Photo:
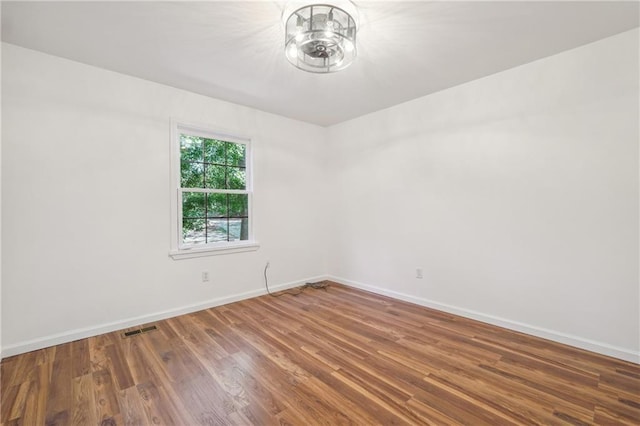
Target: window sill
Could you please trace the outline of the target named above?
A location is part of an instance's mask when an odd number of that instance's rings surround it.
[[[169,251],[169,256],[176,260],[210,256],[222,255],[254,251],[258,250],[260,246],[257,241],[248,241],[245,242],[221,246],[213,246],[200,248],[196,248],[173,250]]]

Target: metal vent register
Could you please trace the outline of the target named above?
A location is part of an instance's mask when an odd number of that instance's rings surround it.
[[[151,326],[150,326],[138,329],[127,331],[122,333],[122,337],[125,338],[130,337],[157,330],[157,328],[155,325]]]

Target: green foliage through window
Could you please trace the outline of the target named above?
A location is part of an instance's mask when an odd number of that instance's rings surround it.
[[[182,134],[180,138],[181,166],[181,187],[187,188],[236,189],[246,189],[246,146],[242,144]]]
[[[248,193],[220,193],[215,190],[247,190],[246,145],[237,143],[180,133],[180,185],[182,189],[182,216],[183,242],[189,244],[204,244],[225,241],[248,240]],[[188,189],[203,189],[208,191],[204,192],[188,191]]]

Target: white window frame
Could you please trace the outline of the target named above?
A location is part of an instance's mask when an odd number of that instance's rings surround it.
[[[173,259],[181,259],[253,251],[259,249],[259,243],[255,240],[253,228],[253,169],[251,143],[251,138],[234,135],[230,132],[215,130],[205,125],[191,124],[176,120],[172,120],[171,125],[171,230],[171,246],[169,254]],[[217,190],[213,191],[202,188],[194,188],[186,189],[180,187],[181,165],[180,138],[181,133],[246,145],[246,154],[245,167],[246,173],[246,190]],[[191,192],[238,194],[248,194],[248,240],[222,242],[194,245],[184,245],[182,237],[182,195],[184,191]]]

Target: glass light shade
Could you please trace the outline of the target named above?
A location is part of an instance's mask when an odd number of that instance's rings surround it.
[[[285,22],[285,53],[288,60],[291,64],[302,70],[315,73],[327,73],[342,70],[351,64],[356,56],[356,39],[357,27],[354,18],[344,10],[338,7],[326,4],[317,4],[302,7],[292,12]]]

